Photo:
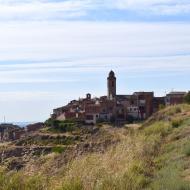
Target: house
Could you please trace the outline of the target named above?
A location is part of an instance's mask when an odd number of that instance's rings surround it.
[[[3,123],[1,124],[0,125],[0,142],[11,141],[16,140],[21,138],[21,136],[25,134],[25,130],[22,128],[16,125],[11,124],[7,123]]]
[[[113,121],[117,123],[124,122],[132,118],[135,120],[143,120],[151,116],[154,112],[158,111],[161,105],[164,106],[178,104],[182,103],[186,92],[172,92],[166,95],[166,97],[155,97],[153,92],[135,92],[129,95],[118,95],[116,90],[117,80],[114,72],[110,71],[107,78],[107,96],[102,96],[99,98],[92,98],[90,93],[86,94],[86,97],[78,100],[72,100],[68,105],[53,110],[52,118],[55,119],[60,120],[73,119],[77,120],[82,121],[88,124],[94,124],[100,121],[109,121],[113,122]]]
[[[178,92],[172,91],[174,92],[171,92],[166,95],[165,102],[166,105],[174,105],[183,103],[185,95],[188,93],[186,92]]]
[[[98,120],[100,117],[100,112],[101,108],[100,104],[94,104],[86,106],[85,113],[85,122],[88,124],[96,124]]]

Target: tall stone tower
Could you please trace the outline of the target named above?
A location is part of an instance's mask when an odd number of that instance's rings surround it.
[[[110,100],[114,99],[116,96],[116,80],[115,73],[112,71],[111,70],[107,79],[107,85],[108,93],[107,98]]]

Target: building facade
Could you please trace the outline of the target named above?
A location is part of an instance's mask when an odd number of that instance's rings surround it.
[[[101,121],[107,121],[119,123],[134,120],[143,120],[151,116],[155,112],[159,110],[160,106],[165,106],[183,103],[184,97],[187,92],[172,92],[168,94],[164,97],[155,97],[153,92],[135,92],[130,95],[118,95],[116,92],[116,77],[114,72],[110,71],[107,78],[107,96],[102,96],[98,98],[92,98],[90,93],[88,93],[85,98],[77,100],[72,100],[68,105],[53,110],[53,114],[50,116],[54,119],[60,120],[73,119],[84,122],[88,124],[95,124]]]
[[[25,134],[25,130],[16,125],[5,123],[4,124],[0,124],[0,142],[11,141],[13,141],[21,138],[21,136]]]

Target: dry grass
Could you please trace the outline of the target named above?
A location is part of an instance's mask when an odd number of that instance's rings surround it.
[[[158,140],[157,136],[152,136],[151,138],[138,134],[133,135],[129,135],[117,145],[113,148],[103,154],[91,154],[84,156],[79,157],[68,165],[66,171],[64,171],[64,176],[62,179],[63,182],[62,187],[64,189],[65,184],[72,186],[72,182],[75,181],[80,182],[81,187],[85,190],[100,189],[104,190],[111,189],[116,189],[120,190],[127,189],[141,189],[145,187],[148,183],[152,172],[151,157],[152,153],[155,152],[157,141]]]
[[[12,186],[9,185],[6,190],[15,190],[22,186],[27,189],[52,190],[134,190],[151,189],[155,190],[166,189],[173,189],[177,190],[190,188],[189,187],[188,183],[183,181],[180,175],[183,171],[183,166],[180,162],[184,162],[184,157],[189,160],[189,145],[186,137],[189,124],[190,106],[184,105],[179,106],[173,106],[162,110],[144,124],[142,128],[137,128],[134,130],[130,128],[112,128],[108,126],[101,127],[99,132],[92,136],[89,140],[100,145],[103,141],[111,139],[117,143],[114,144],[103,152],[89,153],[78,156],[73,160],[69,162],[66,166],[57,168],[58,172],[49,178],[44,176],[49,176],[50,167],[57,167],[55,163],[55,159],[60,158],[65,158],[58,154],[54,154],[47,156],[43,156],[38,160],[33,162],[34,166],[36,162],[35,172],[27,173],[27,169],[21,172],[10,174],[12,175],[2,173],[0,180],[0,186],[4,187],[13,182]],[[187,147],[188,152],[181,151],[178,147],[179,141],[181,147]],[[4,177],[8,175],[8,182]],[[42,172],[37,172],[38,167]],[[174,139],[176,135],[180,137]],[[184,139],[184,130],[186,135]]]

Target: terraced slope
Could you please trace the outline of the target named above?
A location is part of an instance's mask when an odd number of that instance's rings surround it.
[[[79,131],[76,133],[66,133],[58,134],[53,132],[48,134],[45,130],[31,136],[16,143],[15,147],[37,147],[50,148],[50,150],[30,157],[17,172],[9,171],[3,167],[0,173],[0,190],[18,189],[21,190],[35,189],[72,190],[126,190],[140,190],[144,189],[157,190],[186,190],[190,189],[190,105],[179,105],[166,108],[155,114],[142,124],[131,125],[127,125],[121,128],[114,128],[108,125],[97,126],[85,132]],[[58,135],[60,139],[69,137],[75,138],[70,144],[64,144],[62,140],[56,141]],[[13,148],[14,144],[5,146]],[[23,159],[23,155],[18,158]],[[6,162],[3,162],[4,166]]]

